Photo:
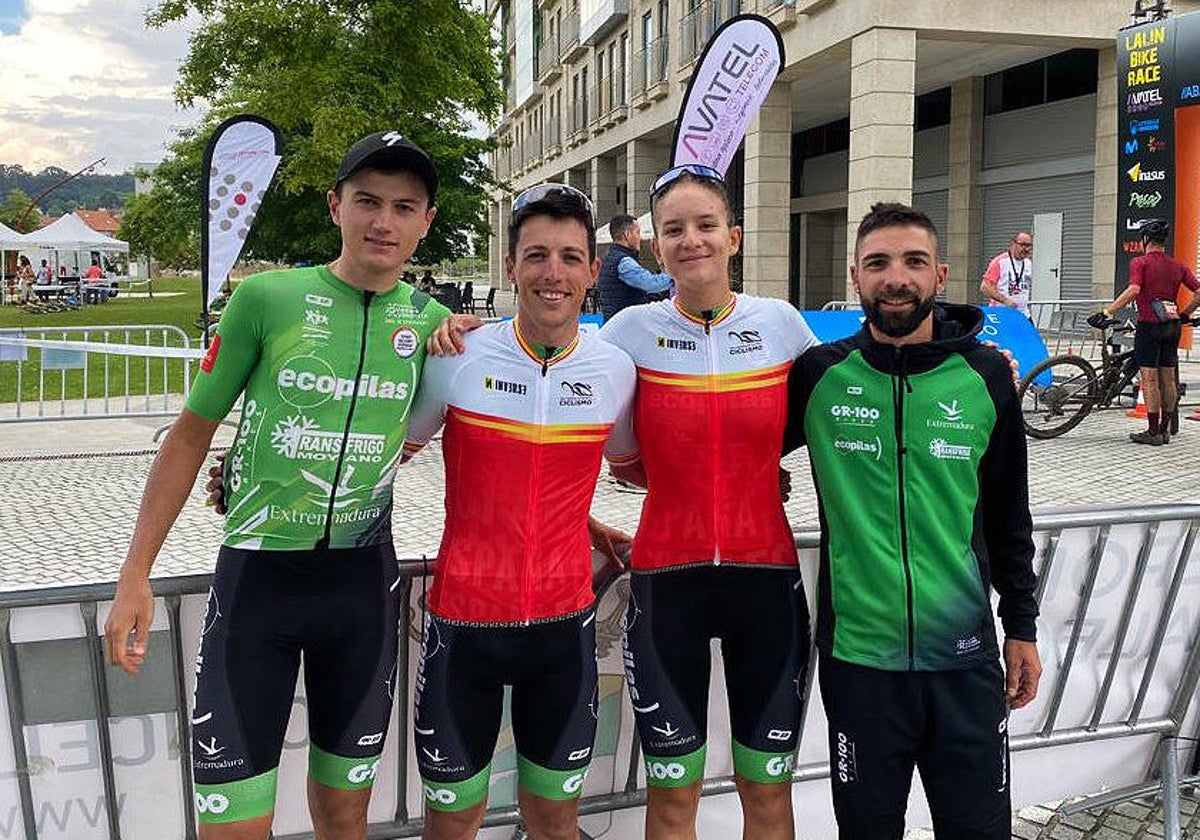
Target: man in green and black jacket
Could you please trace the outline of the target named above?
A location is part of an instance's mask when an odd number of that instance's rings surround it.
[[[817,628],[821,691],[829,723],[834,807],[843,839],[901,838],[913,767],[919,767],[938,838],[1010,838],[1007,714],[1034,699],[1041,668],[1036,646],[1036,608],[1024,433],[1009,364],[1000,353],[977,342],[983,316],[977,307],[935,304],[948,270],[937,262],[937,232],[926,215],[900,204],[875,204],[859,226],[851,276],[868,321],[855,336],[808,350],[794,365],[789,382],[789,415],[785,452],[807,444],[819,499],[822,534]],[[999,592],[999,613],[1005,636],[1001,667],[989,589]]]

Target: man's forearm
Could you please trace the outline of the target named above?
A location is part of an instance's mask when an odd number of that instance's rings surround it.
[[[145,487],[130,546],[122,573],[147,576],[168,533],[189,495],[201,467],[218,424],[185,409],[173,425],[152,465]]]

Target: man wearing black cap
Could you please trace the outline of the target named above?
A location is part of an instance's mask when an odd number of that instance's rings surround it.
[[[310,745],[308,795],[317,837],[365,838],[367,806],[391,712],[400,605],[394,588],[397,572],[391,537],[392,485],[424,359],[425,339],[448,313],[441,305],[397,279],[434,219],[437,173],[425,152],[391,130],[366,136],[346,152],[327,198],[331,217],[341,231],[341,253],[328,265],[258,274],[243,281],[232,295],[187,401],[152,466],[106,630],[110,661],[134,674],[144,662],[154,605],[148,578],[152,563],[190,491],[218,424],[242,395],[240,424],[224,466],[226,537],[216,565],[197,661],[191,747],[201,838],[266,838],[271,830],[279,759],[301,658],[304,662]]]

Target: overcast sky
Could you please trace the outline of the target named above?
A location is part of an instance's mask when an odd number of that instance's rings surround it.
[[[178,110],[172,92],[176,70],[187,48],[187,29],[181,25],[149,31],[143,17],[152,0],[0,0],[0,163],[19,164],[34,172],[52,164],[73,171],[102,156],[108,161],[97,173],[118,175],[137,163],[161,161],[175,128],[195,122],[195,114]]]

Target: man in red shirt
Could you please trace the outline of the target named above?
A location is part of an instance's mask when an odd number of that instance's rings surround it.
[[[1129,286],[1102,312],[1107,317],[1133,300],[1136,307],[1135,358],[1140,369],[1140,381],[1147,409],[1148,430],[1129,435],[1133,442],[1158,446],[1170,441],[1170,435],[1178,433],[1177,389],[1176,376],[1181,319],[1188,318],[1200,303],[1200,297],[1196,293],[1200,287],[1192,271],[1166,253],[1165,248],[1170,228],[1166,220],[1152,219],[1143,224],[1140,229],[1144,252],[1130,263]],[[1177,307],[1177,298],[1181,284],[1193,292],[1182,310]]]

